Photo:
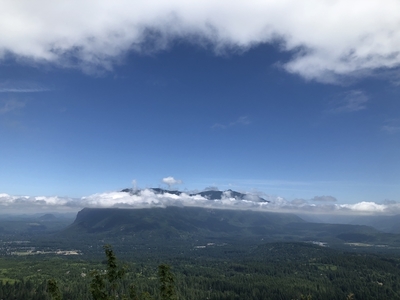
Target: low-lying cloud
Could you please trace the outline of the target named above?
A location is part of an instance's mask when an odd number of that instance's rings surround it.
[[[366,76],[383,69],[394,69],[400,67],[400,26],[400,2],[396,0],[352,0],[338,0],[334,1],[320,0],[279,0],[257,1],[172,0],[166,1],[89,0],[85,1],[71,0],[45,1],[45,0],[3,1],[0,13],[0,59],[16,58],[18,62],[48,62],[65,67],[78,67],[89,72],[100,68],[109,70],[128,52],[151,53],[172,47],[174,41],[184,41],[213,51],[218,55],[228,53],[240,53],[261,44],[273,44],[277,50],[290,54],[287,61],[277,62],[285,70],[307,79],[328,82],[336,81],[341,75]]]
[[[99,193],[80,198],[56,197],[43,197],[13,196],[6,194],[0,194],[0,212],[5,213],[59,212],[76,212],[85,207],[98,208],[107,208],[111,207],[130,208],[134,209],[143,208],[175,206],[185,206],[221,209],[255,210],[260,211],[278,212],[307,213],[325,213],[330,214],[334,213],[355,214],[396,214],[400,213],[400,203],[393,201],[386,201],[380,204],[373,202],[361,202],[353,204],[338,204],[331,201],[323,201],[317,204],[303,199],[296,199],[289,201],[281,197],[267,195],[263,195],[263,199],[268,199],[269,202],[252,201],[252,197],[246,197],[246,200],[241,200],[231,197],[229,193],[224,193],[222,199],[218,200],[210,200],[198,194],[193,196],[183,193],[179,195],[172,193],[157,194],[152,189],[144,189],[132,194],[127,192],[113,192]]]

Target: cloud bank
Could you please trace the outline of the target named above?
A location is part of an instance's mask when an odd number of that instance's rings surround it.
[[[371,75],[376,70],[399,68],[400,61],[400,2],[396,0],[349,0],[268,0],[264,1],[250,0],[246,1],[178,0],[159,1],[155,0],[138,1],[118,0],[84,0],[35,1],[21,0],[17,1],[3,1],[0,13],[0,59],[14,57],[19,62],[48,62],[67,67],[79,67],[86,71],[101,69],[109,70],[126,52],[152,53],[171,47],[175,41],[184,41],[212,49],[216,54],[239,53],[261,44],[274,44],[278,50],[291,54],[289,60],[279,63],[288,72],[297,74],[309,80],[332,82],[344,75],[359,76]]]
[[[178,195],[171,193],[158,194],[150,189],[144,189],[135,194],[131,194],[126,192],[115,192],[99,193],[77,199],[65,197],[43,197],[13,196],[6,194],[0,194],[0,211],[3,213],[15,213],[52,212],[76,212],[85,207],[100,208],[114,207],[127,208],[142,208],[176,206],[183,206],[200,207],[220,209],[230,209],[253,210],[275,212],[310,213],[343,214],[400,214],[400,203],[393,201],[386,201],[381,204],[373,202],[361,202],[353,204],[345,204],[327,203],[323,202],[316,204],[303,199],[297,199],[289,201],[281,197],[262,195],[270,203],[264,202],[252,201],[252,197],[247,197],[246,200],[239,200],[232,197],[227,193],[219,200],[210,200],[200,195],[191,196],[185,193]],[[331,196],[319,196],[321,198]]]

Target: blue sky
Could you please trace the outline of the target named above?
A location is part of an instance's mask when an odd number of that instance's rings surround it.
[[[400,97],[399,78],[400,16],[397,2],[387,0],[387,8],[373,0],[360,11],[350,9],[365,2],[325,1],[313,8],[315,1],[304,1],[304,5],[294,5],[294,1],[268,1],[259,8],[256,2],[230,4],[221,0],[219,6],[210,1],[193,2],[197,9],[179,1],[167,1],[160,7],[138,1],[130,4],[118,0],[111,8],[107,2],[90,3],[71,21],[75,1],[65,2],[65,11],[60,12],[57,5],[50,5],[46,14],[29,6],[29,1],[22,1],[19,7],[8,3],[8,21],[0,21],[1,32],[12,31],[0,40],[0,193],[11,195],[82,197],[97,193],[131,187],[134,179],[141,188],[166,186],[161,179],[170,176],[182,182],[172,187],[183,190],[201,190],[209,186],[279,196],[289,201],[297,199],[354,204],[362,201],[380,203],[386,200],[400,201]],[[94,5],[97,18],[83,14],[90,4]],[[145,12],[143,16],[136,13],[135,4]],[[46,16],[60,13],[59,19]],[[244,24],[239,28],[235,21]]]

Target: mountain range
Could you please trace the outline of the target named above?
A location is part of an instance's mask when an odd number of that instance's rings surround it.
[[[262,241],[308,241],[318,243],[322,245],[339,246],[356,244],[356,243],[370,246],[383,247],[400,244],[400,235],[383,233],[372,227],[363,225],[337,224],[324,224],[307,222],[293,214],[265,212],[245,210],[228,210],[193,207],[181,207],[171,206],[164,208],[148,208],[136,209],[114,208],[85,208],[78,213],[75,221],[60,234],[74,236],[81,239],[87,239],[95,237],[129,240],[134,244],[139,241],[143,243],[165,243],[169,242],[176,243],[192,242],[200,240],[210,240],[222,242],[235,242],[246,241],[253,244]]]
[[[175,190],[168,190],[160,188],[149,188],[149,190],[156,194],[167,194],[178,195],[186,194],[190,196],[200,196],[205,198],[209,200],[220,200],[224,198],[234,198],[237,200],[249,200],[255,202],[269,202],[269,201],[254,194],[246,193],[242,193],[235,191],[229,189],[224,191],[214,190],[208,190],[200,192],[194,193],[186,193],[181,191]],[[139,189],[131,189],[127,188],[120,191],[125,192],[134,195],[138,195],[143,191]]]
[[[391,247],[395,249],[400,249],[400,216],[359,216],[341,215],[331,220],[329,216],[313,215],[298,215],[291,213],[236,209],[209,207],[203,207],[183,206],[181,202],[179,206],[163,206],[148,208],[85,208],[78,212],[75,219],[71,219],[59,214],[49,214],[30,216],[3,216],[0,220],[0,235],[9,236],[18,232],[22,234],[54,232],[58,230],[56,235],[70,240],[83,241],[101,240],[108,238],[133,244],[139,242],[143,245],[147,245],[151,242],[158,245],[171,242],[177,244],[181,243],[192,244],[200,240],[204,241],[233,242],[256,244],[261,242],[302,241],[314,242],[321,245],[339,246],[348,245],[352,247],[356,244],[363,247]],[[182,195],[197,196],[213,201],[229,199],[233,198],[239,201],[269,202],[259,196],[229,190],[225,191],[209,190],[193,193],[184,192],[159,188],[150,188],[151,192],[158,195]],[[125,189],[120,192],[139,196],[144,190]]]

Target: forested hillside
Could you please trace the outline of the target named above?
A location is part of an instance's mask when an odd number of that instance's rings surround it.
[[[124,271],[121,277],[120,294],[129,295],[132,285],[135,289],[136,300],[149,299],[160,299],[159,265],[169,265],[174,275],[174,287],[178,299],[251,299],[400,299],[400,274],[399,235],[382,233],[370,227],[340,224],[319,224],[306,222],[293,214],[285,214],[183,207],[168,207],[148,209],[85,209],[80,212],[74,222],[68,226],[50,215],[34,219],[14,221],[16,226],[11,225],[10,220],[4,221],[0,252],[0,299],[50,299],[48,281],[55,283],[62,299],[85,300],[93,299],[92,290],[94,279],[106,279],[107,262],[104,258],[103,245],[111,244],[118,259],[118,264]],[[46,226],[40,230],[32,230],[31,226]],[[56,229],[51,231],[53,222]]]
[[[177,256],[172,255],[163,262],[172,266],[172,271],[175,275],[175,283],[178,299],[299,299],[303,296],[311,295],[313,299],[346,299],[349,295],[354,294],[353,299],[400,299],[400,257],[389,257],[382,255],[348,253],[310,244],[298,243],[267,243],[254,248],[246,252],[226,249],[224,257],[214,257],[206,252],[208,248],[197,248],[194,255]],[[0,258],[2,269],[1,273],[0,296],[4,299],[50,299],[46,285],[47,279],[56,279],[64,299],[92,299],[90,294],[91,270],[105,270],[107,267],[104,259],[100,261],[82,257],[57,257],[49,255],[42,257]],[[119,260],[119,264],[126,267],[126,275],[123,286],[127,292],[130,284],[134,284],[139,295],[146,292],[159,298],[158,266],[162,263],[158,258],[144,255],[142,260]]]

